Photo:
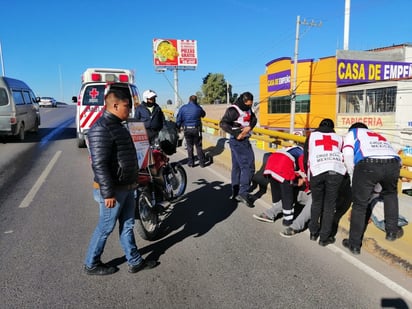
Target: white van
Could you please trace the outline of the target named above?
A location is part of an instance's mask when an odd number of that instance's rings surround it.
[[[34,93],[27,84],[22,81],[16,79],[5,77],[0,77],[0,136],[17,136],[22,142],[25,138],[27,131],[37,132],[40,124],[39,98],[34,95]]]
[[[140,104],[138,89],[134,83],[134,75],[132,71],[125,69],[95,68],[88,68],[82,75],[82,84],[79,95],[78,97],[72,97],[73,103],[77,103],[76,120],[77,142],[79,148],[83,148],[86,147],[85,136],[88,130],[103,113],[104,109],[104,94],[107,85],[113,83],[123,83],[128,85],[133,103],[132,113],[137,105]]]

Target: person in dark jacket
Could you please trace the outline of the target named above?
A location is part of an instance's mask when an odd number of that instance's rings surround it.
[[[176,124],[179,129],[183,128],[184,136],[186,140],[187,149],[188,157],[188,166],[193,167],[195,162],[194,157],[194,153],[193,148],[195,145],[200,167],[205,167],[205,157],[204,153],[202,149],[202,125],[201,118],[205,117],[206,114],[202,107],[197,103],[197,95],[191,95],[188,103],[184,105],[180,108],[176,118]]]
[[[253,95],[249,92],[244,92],[239,97],[234,104],[227,108],[219,124],[224,131],[230,134],[229,143],[231,151],[232,163],[231,181],[232,187],[232,194],[231,198],[236,200],[249,207],[253,207],[253,199],[250,195],[249,190],[250,192],[252,178],[255,172],[255,161],[254,152],[250,143],[249,138],[253,129],[257,123],[257,118],[251,108],[253,101]]]
[[[138,174],[138,164],[136,151],[131,135],[123,123],[128,118],[131,107],[130,94],[120,87],[111,87],[105,97],[106,109],[103,114],[90,129],[87,136],[91,162],[94,175],[94,198],[99,205],[100,212],[99,221],[90,241],[85,260],[84,270],[87,275],[108,275],[116,272],[118,268],[102,263],[101,259],[107,239],[115,227],[117,219],[119,222],[119,232],[120,242],[125,254],[129,267],[129,272],[133,273],[156,266],[156,261],[144,260],[140,254],[136,245],[133,231],[135,211],[135,200],[134,195]]]
[[[145,90],[143,93],[143,100],[141,104],[135,108],[135,119],[144,123],[149,140],[151,145],[155,144],[157,138],[160,130],[162,129],[165,121],[165,117],[163,112],[160,107],[156,102],[157,94],[152,90]]]

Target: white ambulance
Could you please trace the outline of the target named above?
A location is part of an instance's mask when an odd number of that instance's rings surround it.
[[[123,69],[101,68],[88,68],[82,75],[82,85],[78,97],[72,97],[72,101],[77,104],[76,120],[77,143],[79,148],[83,148],[86,147],[85,136],[88,130],[103,113],[104,109],[104,96],[106,86],[113,83],[123,83],[127,84],[130,90],[133,106],[130,117],[133,117],[135,107],[140,104],[139,93],[134,80],[134,74],[131,70]]]

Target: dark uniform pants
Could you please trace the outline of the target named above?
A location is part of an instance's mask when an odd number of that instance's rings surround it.
[[[205,157],[202,148],[202,135],[201,128],[199,127],[193,127],[189,128],[184,128],[184,136],[186,140],[187,149],[188,157],[188,165],[193,165],[195,160],[194,159],[194,152],[193,148],[195,147],[196,148],[197,156],[199,160],[199,164],[202,166],[206,165],[205,164]]]
[[[241,140],[237,140],[234,138],[230,138],[229,143],[231,151],[232,161],[232,167],[231,178],[232,188],[239,187],[239,195],[245,196],[249,193],[251,185],[251,181],[253,176],[255,172],[255,164],[254,153],[251,145],[248,139]]]
[[[349,238],[349,243],[355,247],[361,247],[363,236],[365,229],[366,216],[368,208],[368,202],[374,190],[376,184],[379,183],[382,187],[382,193],[384,205],[385,228],[387,232],[397,232],[398,228],[399,207],[398,200],[397,186],[400,173],[400,163],[396,159],[376,161],[382,163],[369,162],[367,159],[359,162],[355,165],[352,183],[352,188],[353,202],[351,216]]]
[[[326,241],[332,234],[333,223],[336,206],[338,191],[343,180],[344,176],[335,172],[326,172],[319,175],[311,176],[310,182],[312,197],[311,218],[309,224],[309,229],[311,234],[319,234],[320,241]]]

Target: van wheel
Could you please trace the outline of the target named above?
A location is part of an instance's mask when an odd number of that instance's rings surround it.
[[[21,124],[20,129],[18,136],[20,141],[24,141],[25,137],[25,129],[24,124]]]
[[[37,120],[36,121],[35,125],[31,132],[38,133],[39,129],[39,124]]]
[[[86,148],[86,143],[84,138],[78,138],[78,148]]]

